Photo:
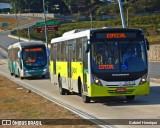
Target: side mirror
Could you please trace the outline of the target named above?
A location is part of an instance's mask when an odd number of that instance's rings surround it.
[[[18,53],[18,58],[21,59],[22,59],[22,52],[20,50]]]
[[[147,47],[147,50],[149,50],[149,43],[147,38],[145,38],[146,43]]]
[[[46,49],[47,57],[51,56],[50,55],[50,51],[47,47]]]
[[[89,52],[90,46],[87,41],[84,45],[85,51],[86,53]]]

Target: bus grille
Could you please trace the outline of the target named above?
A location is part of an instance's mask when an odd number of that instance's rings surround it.
[[[111,87],[109,88],[116,87],[134,87],[136,85],[121,85],[123,86],[117,85],[106,85],[106,87]]]

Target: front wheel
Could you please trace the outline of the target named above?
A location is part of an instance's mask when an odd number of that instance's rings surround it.
[[[134,100],[135,96],[136,95],[132,95],[130,96],[126,96],[126,99],[130,101],[133,100]]]
[[[46,76],[44,75],[42,75],[42,79],[45,79]]]
[[[85,95],[82,95],[82,99],[84,103],[90,103],[91,99],[91,98]]]
[[[16,74],[14,74],[15,78],[17,78],[19,76]]]
[[[91,98],[85,95],[83,89],[82,85],[81,87],[81,93],[82,99],[84,103],[90,103],[91,99]]]

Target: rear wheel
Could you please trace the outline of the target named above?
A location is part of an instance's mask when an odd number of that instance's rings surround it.
[[[66,91],[66,90],[62,88],[62,81],[61,77],[58,78],[59,88],[59,92],[61,95],[65,95]]]
[[[65,94],[70,95],[71,95],[71,92],[70,91],[65,89]]]
[[[13,74],[14,73],[10,72],[10,75],[13,76]]]
[[[14,73],[12,71],[10,67],[9,68],[10,74],[12,77]]]
[[[126,96],[126,99],[130,101],[133,100],[134,100],[135,96],[136,95],[132,95],[130,96]]]
[[[16,79],[18,76],[15,72],[14,75]]]
[[[17,77],[15,73],[15,70],[13,68],[13,76]]]
[[[25,77],[21,77],[20,75],[20,79],[23,80],[24,78]]]

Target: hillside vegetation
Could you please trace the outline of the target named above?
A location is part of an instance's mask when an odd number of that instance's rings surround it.
[[[0,4],[1,2],[4,3],[2,2],[6,3],[10,3],[12,1],[10,0],[0,0]]]
[[[75,14],[73,13],[81,14],[85,14],[89,12],[89,9],[94,15],[113,14],[117,14],[119,13],[119,9],[118,4],[107,4],[99,0],[45,0],[46,10],[50,13],[70,14]],[[129,8],[130,12],[134,13],[151,13],[160,11],[160,9],[158,5],[160,5],[160,1],[158,0],[128,0],[128,2],[123,2],[124,9],[125,8]],[[17,2],[16,3],[17,12],[27,12],[25,13],[32,12],[43,12],[43,2],[40,0],[0,0],[0,2],[11,2],[13,7],[13,2]],[[116,2],[118,1],[116,0],[112,0]],[[12,11],[14,12],[14,6]],[[123,1],[125,0],[121,0]]]
[[[129,18],[129,27],[134,28],[139,28],[143,30],[145,34],[145,36],[150,40],[148,41],[152,44],[155,43],[159,43],[160,41],[160,15],[158,14],[153,14],[155,15],[143,16],[133,16]],[[90,21],[77,21],[70,23],[62,23],[61,25],[61,21],[59,27],[59,31],[55,32],[50,32],[48,33],[48,37],[49,43],[53,37],[54,38],[61,36],[64,32],[69,31],[74,29],[89,28],[93,28],[110,27],[122,27],[121,20],[122,19],[119,18],[115,19],[107,19],[104,21],[97,21],[97,20],[92,22],[92,27]],[[33,39],[41,40],[45,41],[45,38],[44,33],[37,33],[36,28],[37,27],[34,27],[35,29],[31,31],[30,32],[30,37]],[[28,32],[25,28],[25,30],[20,30],[21,32],[20,36],[28,38]]]

